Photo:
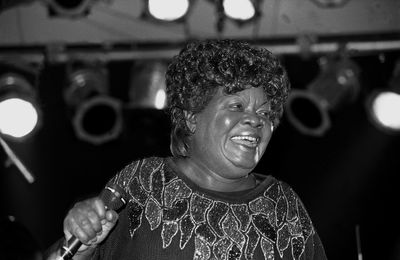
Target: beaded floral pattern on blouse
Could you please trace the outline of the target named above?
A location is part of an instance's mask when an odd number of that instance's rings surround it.
[[[130,222],[129,231],[132,238],[145,219],[149,223],[151,230],[162,227],[160,236],[163,244],[163,248],[167,248],[174,238],[179,240],[180,249],[184,249],[190,239],[194,239],[195,250],[193,256],[194,260],[213,259],[252,259],[256,248],[259,245],[266,260],[273,260],[275,249],[279,254],[281,258],[286,254],[290,254],[292,259],[299,259],[304,252],[307,239],[314,234],[314,229],[303,205],[289,186],[280,182],[275,182],[267,188],[264,194],[244,204],[234,204],[213,199],[190,188],[167,167],[163,159],[159,158],[151,158],[131,163],[111,181],[125,188],[130,197],[127,207]]]

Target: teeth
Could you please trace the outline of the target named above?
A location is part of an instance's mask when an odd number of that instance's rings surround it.
[[[254,143],[258,142],[258,138],[257,138],[250,136],[236,136],[232,137],[232,140],[243,140],[248,141]]]

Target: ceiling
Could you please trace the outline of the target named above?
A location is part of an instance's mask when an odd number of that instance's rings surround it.
[[[6,6],[3,0],[3,9],[0,5],[0,48],[5,47],[57,44],[94,44],[111,45],[117,43],[148,43],[182,42],[190,38],[213,38],[217,37],[230,38],[259,39],[273,39],[285,37],[295,37],[306,35],[314,37],[332,35],[373,35],[391,32],[400,33],[400,0],[354,0],[346,1],[300,0],[263,0],[261,6],[262,15],[258,24],[245,25],[240,27],[231,21],[226,21],[224,31],[219,35],[216,29],[216,8],[211,0],[195,0],[185,26],[181,23],[171,23],[165,24],[146,21],[141,18],[144,0],[91,0],[88,16],[68,17],[50,16],[48,10],[50,0],[32,1],[20,0]],[[323,8],[315,2],[347,2],[343,6],[332,8]]]

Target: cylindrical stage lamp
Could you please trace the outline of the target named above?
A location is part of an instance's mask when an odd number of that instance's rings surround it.
[[[369,117],[371,121],[378,129],[382,130],[387,133],[394,134],[400,133],[400,58],[397,62],[393,71],[393,74],[390,80],[387,88],[373,91],[369,96],[366,101],[366,107]]]
[[[54,16],[58,16],[71,18],[80,17],[87,15],[89,13],[90,9],[94,2],[99,0],[45,0],[45,1],[48,5],[50,13],[50,15]]]
[[[143,6],[142,17],[144,19],[150,20],[158,22],[180,22],[184,21],[187,15],[190,10],[193,0],[171,0],[167,1],[163,0],[144,0]]]
[[[15,139],[15,140],[27,137],[37,130],[41,119],[41,111],[38,106],[36,92],[32,84],[22,75],[15,73],[6,73],[0,76],[0,132],[8,137]]]
[[[128,108],[160,109],[164,109],[166,105],[166,94],[165,75],[167,68],[166,62],[157,60],[146,60],[142,61],[138,61],[133,65],[132,70],[129,91],[129,101]]]
[[[82,68],[75,71],[69,75],[69,84],[64,93],[64,99],[72,111],[72,122],[76,136],[80,139],[93,144],[98,145],[105,143],[117,138],[123,130],[122,103],[119,99],[109,96],[108,89],[108,77],[105,69],[86,68]]]
[[[308,86],[305,90],[294,89],[289,96],[287,104],[286,113],[289,121],[297,130],[306,135],[315,136],[323,136],[331,126],[331,122],[329,113],[338,109],[347,103],[351,102],[358,96],[360,88],[358,77],[359,73],[359,69],[357,65],[348,58],[341,58],[339,59],[332,59],[322,60],[321,64],[321,72]]]

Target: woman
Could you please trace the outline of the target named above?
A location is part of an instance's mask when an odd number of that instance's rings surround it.
[[[245,43],[231,40],[209,40],[189,44],[172,60],[166,75],[168,102],[172,122],[171,143],[172,158],[149,158],[132,162],[107,183],[117,185],[126,192],[127,205],[118,215],[114,210],[106,210],[102,199],[94,198],[78,203],[70,210],[64,221],[64,231],[66,239],[73,235],[83,242],[74,259],[98,258],[103,259],[326,259],[322,244],[300,199],[288,185],[270,176],[257,174],[252,172],[261,158],[275,129],[278,125],[289,90],[289,82],[285,71],[276,57],[266,50],[254,48]]]

